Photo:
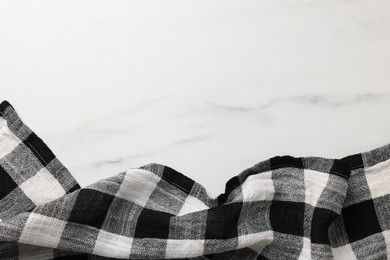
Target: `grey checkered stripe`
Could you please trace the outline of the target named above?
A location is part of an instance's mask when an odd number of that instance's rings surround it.
[[[389,254],[389,220],[390,168],[390,145],[368,152],[337,159],[306,157],[278,156],[262,161],[226,181],[225,192],[214,198],[209,195],[204,187],[189,177],[165,165],[153,163],[121,172],[86,187],[81,188],[69,172],[42,140],[23,123],[12,106],[6,100],[0,104],[0,219],[0,259],[232,259],[387,259]]]

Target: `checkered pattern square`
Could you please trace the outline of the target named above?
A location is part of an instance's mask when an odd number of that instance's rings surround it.
[[[45,168],[42,168],[33,176],[24,182],[19,186],[22,191],[32,200],[35,205],[42,205],[47,202],[51,201],[54,198],[58,198],[67,193],[54,176]],[[50,187],[50,189],[47,188]]]
[[[276,156],[260,162],[232,177],[226,183],[224,193],[212,198],[204,187],[187,176],[172,168],[161,164],[151,163],[116,174],[86,187],[81,188],[67,169],[41,139],[25,125],[10,103],[3,101],[0,106],[0,259],[230,259],[390,259],[390,176],[390,144],[373,150],[337,159],[309,157]]]
[[[94,246],[93,254],[117,258],[129,258],[131,250],[129,245],[131,245],[133,238],[119,235],[114,233],[112,233],[102,230],[100,230]]]
[[[43,246],[53,248],[57,246],[60,241],[61,235],[67,222],[58,219],[49,217],[39,214],[34,213],[30,213],[19,238],[18,242],[28,244],[32,241],[34,241],[34,245]]]

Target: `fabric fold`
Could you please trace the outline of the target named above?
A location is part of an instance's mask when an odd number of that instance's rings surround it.
[[[166,165],[152,163],[118,173],[82,188],[49,148],[21,119],[10,102],[4,101],[0,104],[0,219],[0,259],[241,259],[348,259],[386,259],[389,245],[388,225],[386,221],[390,217],[388,208],[390,151],[389,145],[367,152],[336,159],[313,157],[276,156],[260,162],[232,177],[226,182],[225,191],[216,197],[210,197],[204,186],[182,173]]]
[[[390,156],[390,143],[372,150],[348,156],[341,159],[351,165],[351,175],[348,184],[347,194],[344,202],[341,216],[330,226],[329,231],[330,240],[334,257],[336,259],[390,259]]]

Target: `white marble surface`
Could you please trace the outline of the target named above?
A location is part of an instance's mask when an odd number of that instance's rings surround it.
[[[23,120],[43,139],[83,186],[125,170],[152,162],[168,165],[192,178],[206,187],[211,195],[216,196],[224,191],[226,181],[256,163],[276,155],[340,157],[376,148],[390,142],[390,2],[386,0],[331,0],[197,1],[0,1],[0,98],[8,100],[16,109]]]

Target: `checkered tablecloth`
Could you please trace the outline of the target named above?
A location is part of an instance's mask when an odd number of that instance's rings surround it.
[[[3,101],[0,106],[0,259],[216,259],[390,259],[390,144],[365,152],[338,159],[311,157],[278,156],[262,161],[230,178],[226,183],[225,192],[216,197],[211,197],[203,186],[187,176],[166,165],[152,163],[115,174],[83,188],[79,184],[43,141],[23,122],[9,102]]]

